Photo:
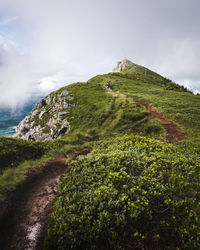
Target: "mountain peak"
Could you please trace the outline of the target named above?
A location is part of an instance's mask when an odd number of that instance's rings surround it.
[[[117,65],[113,70],[112,72],[120,72],[124,70],[127,66],[134,66],[135,64],[129,60],[127,59],[122,60],[124,61],[119,61],[117,64]]]

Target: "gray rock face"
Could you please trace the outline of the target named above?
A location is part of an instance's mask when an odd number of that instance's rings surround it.
[[[25,140],[46,141],[59,138],[66,134],[70,130],[70,125],[66,118],[69,111],[68,111],[73,105],[69,103],[69,100],[72,100],[73,98],[67,90],[65,90],[59,94],[51,94],[46,97],[38,102],[30,114],[23,119],[19,124],[16,129],[16,133],[13,137],[20,138]]]
[[[45,110],[44,110],[42,111],[41,112],[39,115],[40,120],[44,114],[49,112]]]
[[[70,93],[66,90],[65,90],[61,92],[60,97],[67,97],[69,94]]]
[[[110,85],[104,85],[104,88],[109,91],[112,92],[113,91],[111,87],[108,86]]]
[[[47,104],[45,99],[41,99],[38,104],[38,107],[41,108],[47,105]]]
[[[117,65],[113,70],[112,72],[120,72],[124,70],[127,66],[132,66],[137,65],[133,63],[127,59],[122,60],[124,61],[119,61],[117,64]]]

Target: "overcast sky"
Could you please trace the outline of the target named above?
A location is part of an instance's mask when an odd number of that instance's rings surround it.
[[[147,67],[193,90],[200,89],[200,0],[194,0],[65,0],[0,0],[0,105],[22,105],[31,96],[36,94],[43,95],[59,87],[73,82],[84,81],[95,75],[110,72],[117,62],[126,58],[136,63]]]

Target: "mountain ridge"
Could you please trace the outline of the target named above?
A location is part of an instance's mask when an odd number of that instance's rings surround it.
[[[20,123],[17,127],[14,137],[28,140],[43,141],[47,141],[60,138],[68,133],[71,128],[70,120],[74,119],[76,120],[81,114],[77,113],[80,101],[78,99],[84,98],[89,101],[88,105],[94,105],[95,101],[84,92],[85,91],[91,92],[94,96],[98,94],[101,99],[102,107],[98,106],[101,110],[104,105],[105,110],[100,111],[103,113],[100,118],[102,125],[105,121],[101,118],[106,115],[108,109],[110,109],[108,101],[113,102],[116,97],[121,104],[123,106],[125,100],[130,106],[128,109],[130,114],[131,110],[130,98],[123,93],[124,97],[124,101],[117,93],[120,89],[113,90],[110,82],[116,86],[118,80],[123,82],[127,80],[133,81],[134,84],[139,85],[143,85],[147,84],[150,86],[157,85],[167,90],[173,90],[181,92],[187,92],[187,89],[173,82],[142,66],[135,64],[125,58],[123,61],[118,62],[112,73],[94,77],[89,80],[85,83],[76,83],[62,88],[49,94],[38,102],[30,114],[23,120]],[[118,123],[126,123],[128,119],[124,119],[117,113],[119,119]],[[141,117],[137,121],[139,124],[139,120],[145,120],[145,110],[143,114],[141,109]],[[80,92],[80,97],[75,95],[77,90]],[[133,108],[134,112],[138,109],[137,104]],[[105,106],[102,101],[102,100],[107,100]],[[124,109],[121,109],[121,112],[127,113]],[[90,116],[94,116],[94,120],[96,119],[94,115],[90,114]],[[77,89],[82,88],[82,92]],[[116,77],[119,79],[111,79]],[[96,87],[96,91],[92,90]],[[76,99],[74,102],[74,95]],[[99,81],[95,80],[99,78]],[[87,110],[86,105],[84,105]],[[75,113],[75,117],[73,113]]]
[[[52,207],[52,212],[45,241],[44,249],[106,249],[143,249],[196,249],[200,247],[199,237],[200,233],[199,229],[200,165],[199,151],[200,145],[200,99],[181,86],[144,67],[125,61],[118,63],[117,70],[119,71],[93,77],[86,82],[80,82],[69,85],[51,93],[37,103],[31,114],[20,123],[18,136],[25,139],[9,138],[0,137],[0,162],[4,163],[0,170],[0,214],[2,218],[17,218],[9,216],[14,213],[17,202],[23,202],[22,208],[30,204],[34,209],[29,211],[38,217],[36,222],[45,220],[39,229],[37,223],[30,227],[30,216],[24,216],[23,220],[28,229],[24,229],[24,225],[15,225],[17,229],[22,226],[25,234],[18,237],[8,236],[8,245],[10,242],[9,237],[13,238],[14,242],[20,241],[22,247],[27,245],[27,235],[34,235],[35,239],[31,243],[42,245],[44,236],[38,232],[47,232],[47,216],[43,218],[43,212],[35,213],[35,205],[32,201],[30,193],[26,192],[28,186],[31,186],[37,197],[37,187],[55,171],[54,164],[61,164],[66,170],[59,181],[58,192]],[[48,197],[54,195],[47,182],[42,192],[46,196],[45,203],[49,208]],[[54,167],[48,172],[47,167],[50,161]],[[9,231],[2,226],[1,230],[6,235]],[[35,190],[35,183],[31,182],[33,176],[37,183]],[[8,197],[14,197],[17,192],[19,196],[13,200]],[[24,201],[24,195],[29,198]],[[10,224],[15,222],[11,219]]]

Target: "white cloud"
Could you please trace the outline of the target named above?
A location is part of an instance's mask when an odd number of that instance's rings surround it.
[[[200,75],[199,71],[200,65],[200,17],[199,13],[200,1],[194,0],[144,1],[128,0],[124,2],[120,0],[76,0],[72,1],[68,0],[14,0],[0,1],[0,8],[4,18],[0,23],[3,30],[0,37],[0,105],[10,103],[14,104],[22,103],[34,93],[45,94],[63,84],[78,81],[84,81],[97,74],[110,72],[117,61],[127,58],[151,69],[193,89],[200,89]]]
[[[200,91],[196,90],[194,92],[195,95],[200,95]]]
[[[49,91],[53,91],[62,86],[67,82],[63,81],[63,78],[64,80],[66,76],[65,76],[64,72],[58,72],[57,74],[49,76],[42,78],[39,82],[39,88],[41,91],[43,95],[49,92]]]
[[[8,53],[16,49],[17,46],[15,42],[11,40],[7,39],[0,35],[0,53]]]
[[[17,20],[19,17],[18,16],[14,16],[12,17],[2,18],[4,19],[0,20],[0,26],[5,26],[10,24]]]

